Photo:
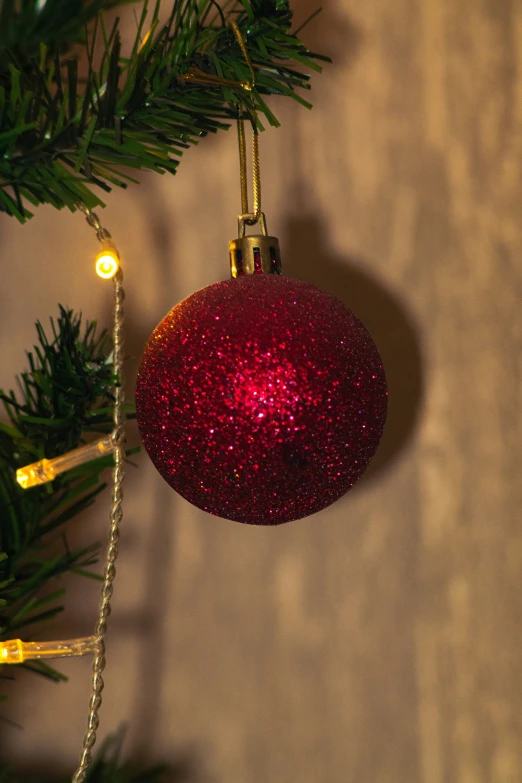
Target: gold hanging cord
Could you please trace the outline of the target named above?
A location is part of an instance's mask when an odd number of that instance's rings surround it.
[[[253,225],[260,223],[263,234],[267,234],[265,217],[261,209],[261,187],[259,141],[259,134],[255,119],[252,116],[252,169],[253,211],[249,212],[247,173],[246,142],[245,135],[244,120],[241,116],[241,110],[238,105],[238,118],[237,122],[240,169],[241,207],[242,213],[239,217],[239,235],[244,237],[245,225]],[[240,30],[236,22],[232,22],[231,25],[237,41],[250,71],[251,81],[246,88],[250,91],[254,88],[256,79],[253,64]]]
[[[239,237],[245,236],[245,226],[259,223],[263,234],[267,234],[265,216],[261,209],[261,187],[259,141],[259,134],[254,113],[251,117],[252,125],[252,168],[253,212],[249,211],[247,162],[244,120],[241,114],[241,107],[238,103],[237,107],[238,117],[237,121],[240,171],[241,205],[241,215],[238,216],[239,230]],[[179,77],[181,81],[199,83],[218,86],[239,87],[249,92],[254,89],[256,80],[255,70],[239,27],[236,22],[232,21],[231,26],[246,63],[250,72],[250,81],[235,81],[205,72],[193,65],[187,73],[183,74]]]

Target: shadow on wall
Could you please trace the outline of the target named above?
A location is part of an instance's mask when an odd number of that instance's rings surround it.
[[[140,763],[135,765],[133,761],[123,756],[118,761],[117,769],[114,761],[108,756],[105,763],[96,762],[97,754],[94,750],[95,761],[87,776],[88,783],[115,783],[115,781],[125,781],[125,783],[203,783],[204,779],[199,777],[197,760],[188,755],[178,758],[177,762],[151,767],[145,766]],[[17,764],[16,777],[17,783],[62,783],[70,778],[71,770],[61,767],[53,768],[49,766],[42,770],[41,764],[24,767],[21,773]],[[5,780],[15,780],[14,776],[8,775]],[[120,766],[123,761],[125,767]]]
[[[373,479],[392,464],[409,442],[414,432],[423,398],[423,367],[416,327],[401,302],[368,273],[367,260],[342,257],[328,246],[328,228],[310,207],[310,183],[302,177],[304,152],[296,116],[292,115],[283,132],[294,137],[290,157],[283,162],[288,186],[292,191],[294,203],[299,211],[299,217],[289,216],[281,234],[284,272],[312,283],[336,296],[356,314],[371,334],[380,352],[386,373],[389,393],[387,422],[380,446],[361,482]],[[333,65],[325,65],[325,72],[319,81],[323,94],[328,85],[328,71],[341,64],[349,68],[354,64],[364,43],[364,32],[350,21],[346,15],[341,15],[326,2],[322,10],[301,33],[308,48],[332,56]],[[296,9],[295,21],[297,28],[318,9],[314,0],[302,0]],[[312,94],[312,102],[316,105],[321,96]]]
[[[289,218],[282,235],[283,264],[285,273],[308,281],[336,296],[356,314],[371,334],[380,352],[386,373],[389,393],[388,416],[381,444],[362,481],[367,481],[391,465],[405,447],[413,435],[423,397],[423,367],[416,330],[409,316],[398,299],[367,273],[361,261],[337,256],[328,246],[327,228],[315,214],[305,214],[295,218]]]
[[[295,21],[294,29],[299,29],[320,7],[321,11],[300,31],[299,35],[309,49],[331,57],[335,64],[350,64],[357,57],[361,42],[361,32],[356,26],[347,20],[346,16],[340,16],[331,5],[328,0],[319,4],[314,0],[300,0],[294,4]]]

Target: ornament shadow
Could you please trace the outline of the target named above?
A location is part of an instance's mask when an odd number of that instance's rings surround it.
[[[379,449],[359,484],[373,480],[392,465],[407,446],[415,431],[423,398],[423,364],[417,331],[412,319],[399,299],[366,271],[366,264],[359,260],[340,256],[325,244],[327,229],[320,219],[313,215],[302,215],[298,218],[289,217],[282,232],[283,261],[285,273],[313,283],[334,295],[353,310],[371,334],[380,352],[386,373],[389,393],[387,421]]]

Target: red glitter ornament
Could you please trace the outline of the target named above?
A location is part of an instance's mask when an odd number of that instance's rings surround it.
[[[363,325],[340,301],[311,284],[285,276],[258,272],[215,284],[193,294],[172,309],[153,332],[141,360],[136,394],[138,426],[147,452],[163,478],[188,501],[211,514],[245,523],[273,525],[308,516],[330,505],[350,489],[365,470],[379,443],[386,418],[387,396],[385,375],[377,349]]]

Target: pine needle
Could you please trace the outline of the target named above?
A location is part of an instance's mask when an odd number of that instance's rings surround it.
[[[308,51],[297,35],[290,32],[292,16],[287,0],[234,0],[220,4],[215,0],[176,0],[168,22],[160,24],[158,3],[154,8],[148,31],[144,26],[149,8],[147,2],[139,3],[142,11],[129,53],[122,52],[118,20],[108,30],[102,12],[123,2],[119,0],[48,0],[43,6],[35,0],[18,3],[3,1],[0,16],[0,209],[24,223],[32,214],[27,207],[46,203],[75,210],[79,202],[90,208],[103,204],[92,188],[93,184],[108,192],[114,187],[127,187],[126,168],[176,174],[182,153],[197,143],[202,137],[227,128],[237,115],[237,105],[243,106],[251,116],[264,115],[269,124],[279,124],[263,97],[275,93],[296,99],[309,108],[300,91],[310,89],[308,70],[322,70],[317,62],[328,59]],[[186,82],[181,78],[194,66],[208,74],[240,82],[246,71],[243,55],[230,29],[230,20],[238,22],[259,79],[252,93],[241,88]],[[83,81],[78,77],[80,61],[88,62],[88,75]]]

